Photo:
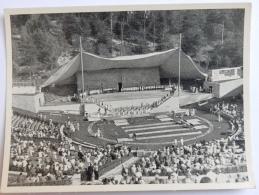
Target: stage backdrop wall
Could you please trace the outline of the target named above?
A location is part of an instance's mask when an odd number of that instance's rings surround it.
[[[141,86],[158,85],[160,84],[160,80],[159,69],[158,67],[154,67],[152,68],[137,68],[127,69],[129,68],[121,69],[114,69],[102,70],[98,71],[84,72],[84,78],[85,88],[89,87],[91,89],[100,89],[102,85],[103,89],[111,88],[118,88],[118,83],[122,82],[122,87],[133,87],[143,85]],[[82,89],[82,77],[81,72],[77,72],[77,85],[78,89]]]

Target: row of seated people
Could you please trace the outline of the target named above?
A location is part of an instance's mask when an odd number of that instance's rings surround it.
[[[154,183],[159,183],[161,182],[159,178],[167,177],[166,182],[171,183],[202,183],[201,178],[208,177],[208,182],[243,182],[248,180],[247,175],[242,173],[243,171],[242,167],[246,162],[244,151],[245,150],[234,141],[229,139],[221,139],[221,140],[197,143],[189,146],[174,146],[166,147],[153,153],[152,155],[143,157],[137,162],[128,168],[124,167],[123,168],[120,176],[113,178],[105,178],[103,181],[104,184],[131,184]],[[235,169],[231,169],[229,174],[229,167],[238,167]],[[150,180],[151,177],[155,178]]]

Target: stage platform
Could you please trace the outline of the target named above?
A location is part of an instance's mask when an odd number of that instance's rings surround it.
[[[155,90],[151,91],[124,92],[116,93],[104,94],[92,95],[88,97],[103,103],[103,105],[107,105],[111,108],[127,107],[144,105],[148,104],[150,105],[156,101],[160,101],[162,97],[169,95],[169,91]],[[195,103],[213,98],[213,94],[203,93],[193,93],[182,91],[179,97],[177,93],[170,97],[157,107],[152,109],[149,113],[144,114],[170,112],[173,110],[177,111],[180,110],[180,106],[184,106],[186,105]],[[80,114],[80,103],[67,103],[55,105],[46,105],[39,108],[39,112],[51,112],[76,114]],[[103,109],[100,106],[94,103],[85,103],[85,108],[90,115],[96,115],[99,109]]]
[[[109,105],[113,108],[125,107],[134,106],[138,106],[148,104],[152,104],[153,102],[161,100],[162,97],[169,95],[169,92],[164,90],[152,90],[148,91],[143,91],[125,92],[121,92],[106,94],[101,94],[89,96],[91,97],[99,101],[99,102],[103,102],[105,105]]]
[[[150,90],[148,91],[143,91],[125,92],[120,92],[103,94],[91,95],[91,97],[92,97],[99,100],[99,101],[108,102],[115,101],[119,101],[124,100],[122,101],[129,100],[141,99],[156,98],[161,98],[166,95],[170,93],[169,92],[164,90]]]

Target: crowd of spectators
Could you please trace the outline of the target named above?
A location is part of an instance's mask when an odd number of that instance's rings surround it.
[[[69,117],[63,124],[54,123],[51,119],[48,120],[42,116],[35,118],[13,114],[12,138],[9,170],[17,173],[16,184],[31,183],[39,183],[60,181],[70,179],[76,174],[80,174],[82,181],[87,181],[92,182],[100,179],[100,171],[116,160],[132,155],[131,148],[123,145],[117,146],[108,145],[91,149],[76,145],[62,133],[64,129],[71,133],[80,130],[80,124],[76,121],[71,121]],[[229,136],[218,140],[206,141],[200,141],[188,146],[183,144],[174,144],[155,151],[148,155],[139,156],[139,160],[128,166],[122,167],[121,173],[115,177],[101,179],[103,184],[130,184],[159,183],[194,183],[223,182],[243,182],[249,180],[243,170],[246,165],[245,148],[238,138],[238,136]],[[221,116],[223,112],[229,115],[229,122],[233,132],[243,131],[243,111],[240,105],[233,103],[226,103],[222,102],[211,105],[211,111]],[[141,105],[141,107],[130,107],[117,109],[116,112],[121,115],[136,115],[145,113],[150,109],[150,105]],[[235,170],[231,171],[234,166]]]
[[[243,182],[248,180],[247,175],[246,174],[242,175],[246,160],[243,148],[234,141],[229,139],[223,139],[206,142],[205,141],[188,146],[175,146],[165,147],[161,150],[157,150],[152,155],[141,157],[140,160],[129,167],[122,167],[121,177],[107,178],[103,180],[104,184],[132,184],[155,183],[186,183],[231,182]],[[208,177],[207,181],[203,181],[205,177]],[[233,168],[233,173],[231,173],[231,168]]]
[[[16,126],[12,127],[12,136],[24,137],[33,138],[46,138],[59,139],[60,137],[60,135],[59,131],[60,127],[59,125],[55,125],[51,120],[47,122],[43,120],[39,120],[26,116],[22,116],[14,115],[14,120],[18,120],[18,124]]]
[[[231,132],[233,135],[233,136],[238,138],[238,136],[243,134],[244,130],[244,126],[243,109],[242,105],[237,104],[239,103],[230,102],[232,103],[228,102],[221,101],[214,104],[212,104],[211,109],[212,113],[217,114],[218,116],[218,121],[221,121],[222,116],[223,116],[227,117],[231,128]]]
[[[232,130],[233,134],[225,138],[218,140],[198,142],[192,145],[186,146],[182,144],[178,145],[176,144],[169,147],[165,147],[161,150],[155,151],[152,155],[141,157],[140,160],[129,167],[123,167],[120,177],[104,178],[103,181],[104,184],[131,184],[154,183],[205,183],[216,182],[220,183],[239,182],[244,182],[248,180],[248,177],[246,173],[246,160],[244,144],[236,134],[244,131],[243,111],[242,106],[237,103],[227,103],[223,101],[209,105],[212,107],[211,112],[219,116],[219,123],[221,120],[222,115],[226,114]]]
[[[19,124],[14,128],[13,126],[12,141],[10,155],[10,159],[9,170],[18,173],[16,181],[17,184],[32,183],[40,183],[65,180],[70,178],[75,174],[81,174],[81,179],[89,181],[98,180],[99,176],[99,169],[101,169],[109,163],[112,164],[112,160],[120,159],[131,154],[130,148],[123,146],[118,147],[109,145],[92,149],[73,144],[70,139],[66,138],[58,128],[66,128],[70,131],[74,131],[72,123],[69,118],[63,125],[55,125],[50,119],[48,122],[38,121],[42,125],[38,125],[38,129],[30,130],[31,124],[35,120],[28,117],[23,117],[19,119],[16,119],[17,115],[14,115],[13,121],[19,120]],[[52,137],[49,133],[42,136],[40,136],[41,140],[35,139],[40,137],[31,136],[28,132],[32,131],[33,132],[42,131],[46,126],[46,130],[53,134],[52,129],[56,129],[54,138],[61,138],[54,140],[56,139],[49,140],[48,138]]]
[[[214,104],[212,104],[212,111],[216,113],[219,112],[221,112],[230,116],[233,118],[239,118],[243,116],[243,110],[241,106],[239,104],[235,103],[231,103],[223,101],[219,102],[218,102]]]
[[[29,183],[53,181],[58,181],[70,178],[75,174],[81,174],[81,181],[91,181],[99,179],[99,169],[103,167],[108,162],[112,163],[112,161],[123,157],[130,154],[130,152],[127,147],[114,148],[109,145],[105,148],[89,149],[74,146],[73,144],[66,142],[55,143],[48,141],[41,141],[37,143],[31,140],[16,140],[16,142],[12,144],[11,148],[10,165],[9,169],[16,172],[25,173],[26,177],[24,180],[20,180],[21,175],[19,174],[17,178],[17,183]]]

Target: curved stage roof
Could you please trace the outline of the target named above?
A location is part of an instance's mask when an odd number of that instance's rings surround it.
[[[84,71],[90,72],[93,71],[97,71],[111,69],[143,68],[159,67],[160,71],[160,78],[167,78],[178,77],[178,71],[179,49],[172,49],[167,51],[148,53],[150,54],[146,54],[127,56],[122,56],[111,58],[106,58],[95,55],[89,53],[83,52]],[[68,80],[77,72],[81,71],[80,59],[80,55],[76,55],[71,61],[61,67],[44,83],[42,87],[44,87],[53,84],[62,84],[62,82]],[[186,79],[193,79],[204,78],[208,75],[202,71],[201,67],[195,64],[191,58],[183,52],[181,52],[181,78]]]

